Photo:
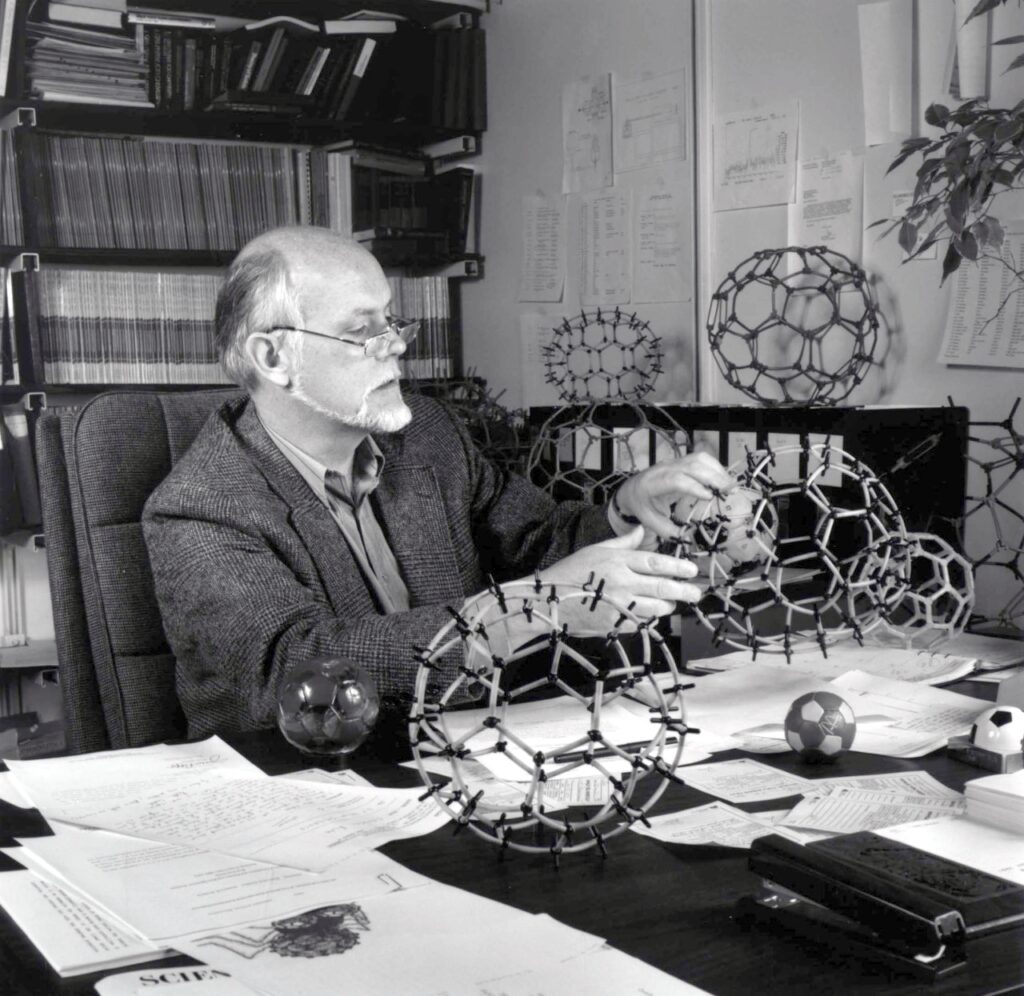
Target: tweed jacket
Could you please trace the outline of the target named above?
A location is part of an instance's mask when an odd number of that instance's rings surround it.
[[[277,695],[289,667],[326,653],[340,654],[365,666],[386,699],[410,700],[416,668],[414,656],[451,617],[445,606],[460,607],[466,597],[486,588],[489,574],[499,581],[524,576],[612,533],[603,509],[572,502],[558,503],[522,478],[502,471],[481,455],[464,430],[435,401],[411,395],[412,423],[400,433],[375,437],[386,459],[383,474],[371,500],[410,593],[411,610],[384,616],[330,513],[268,436],[248,398],[233,399],[213,414],[191,447],[149,499],[143,512],[143,527],[167,638],[176,658],[176,684],[191,736],[272,725]],[[456,675],[457,654],[435,673],[434,684],[445,685]]]

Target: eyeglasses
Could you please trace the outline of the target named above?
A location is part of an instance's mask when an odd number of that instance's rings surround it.
[[[395,336],[405,344],[409,344],[416,338],[421,326],[421,321],[398,317],[391,317],[382,331],[363,339],[353,339],[296,327],[278,326],[270,331],[285,331],[298,332],[345,343],[362,349],[366,356],[372,358],[381,358],[387,354],[392,341],[390,337]]]

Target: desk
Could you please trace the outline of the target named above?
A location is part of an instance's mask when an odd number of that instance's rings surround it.
[[[449,827],[428,836],[389,844],[385,854],[436,880],[533,912],[546,912],[565,923],[607,938],[614,946],[720,996],[816,993],[959,996],[1004,992],[1024,985],[1024,928],[971,942],[966,972],[934,985],[886,974],[883,969],[855,962],[764,930],[743,931],[731,918],[735,901],[756,887],[757,878],[747,870],[747,852],[715,847],[676,847],[627,832],[609,842],[609,857],[603,861],[596,850],[563,857],[558,871],[546,857],[512,853],[499,860],[499,849],[465,830],[454,838]],[[8,996],[50,996],[93,993],[95,975],[59,980],[6,916],[0,912],[0,992]],[[833,767],[802,766],[793,754],[762,756],[766,763],[810,777],[922,769],[959,791],[966,780],[984,773],[938,754],[910,762],[851,753]],[[304,766],[303,759],[273,731],[224,737],[263,769],[274,774]],[[380,785],[417,785],[415,773],[357,755],[352,766]],[[0,804],[0,823],[5,837],[46,832],[39,816]],[[653,812],[671,811],[708,802],[711,798],[693,789],[672,784]],[[781,808],[785,803],[774,800],[747,808]],[[732,751],[717,758],[750,756]],[[178,959],[159,964],[189,964]]]

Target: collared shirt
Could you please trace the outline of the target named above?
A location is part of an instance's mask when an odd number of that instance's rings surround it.
[[[334,519],[385,613],[408,611],[410,607],[409,592],[400,572],[397,562],[371,506],[369,496],[378,485],[384,462],[383,455],[370,435],[365,436],[354,451],[351,481],[338,471],[331,469],[264,424],[267,433],[329,511]]]

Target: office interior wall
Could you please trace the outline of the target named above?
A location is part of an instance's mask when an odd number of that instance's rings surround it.
[[[805,158],[848,150],[865,151],[857,0],[707,0],[706,30],[708,107],[697,147],[710,150],[710,125],[718,114],[763,106],[795,97],[800,101],[799,156]],[[954,281],[940,288],[941,259],[904,263],[894,235],[879,241],[880,228],[864,233],[865,261],[871,268],[888,333],[884,360],[850,396],[849,404],[943,405],[949,397],[969,408],[972,420],[1004,420],[1016,398],[1024,393],[1024,370],[943,365],[937,362]],[[730,270],[756,250],[787,246],[787,211],[783,206],[714,213],[709,186],[702,186],[700,230],[707,244],[700,286],[700,315],[706,316],[710,294]],[[914,7],[914,100],[917,134],[934,133],[922,120],[929,102],[956,103],[943,91],[947,30],[953,14],[953,0],[903,0]],[[892,192],[913,189],[915,162],[884,176],[899,146],[877,146],[866,149],[864,223],[889,216]],[[1003,73],[1021,46],[990,48],[989,89],[991,106],[1011,107],[1024,96],[1024,69]],[[1007,571],[979,571],[979,607],[985,614],[1004,604],[1015,583]],[[731,403],[749,401],[725,382],[705,347],[701,349],[703,400]],[[1024,34],[1024,9],[1013,2],[993,12],[991,38]],[[997,541],[990,521],[984,514],[969,518],[968,547],[974,554]],[[1003,220],[1024,219],[1024,197],[1015,196],[996,211]],[[1024,510],[1024,474],[1002,496],[1010,507]],[[1004,515],[1010,541],[1020,542],[1020,525]],[[980,477],[972,472],[968,494],[984,486]],[[1024,425],[1024,412],[1018,412],[1017,427]]]
[[[480,374],[511,408],[522,402],[519,319],[522,311],[571,316],[579,310],[578,277],[573,271],[571,250],[562,304],[529,304],[518,302],[522,240],[522,197],[530,194],[559,195],[562,189],[562,91],[565,84],[588,75],[612,72],[617,80],[634,80],[646,71],[656,74],[691,68],[693,0],[506,0],[493,4],[487,17],[488,125],[478,166],[481,173],[481,246],[486,258],[486,275],[482,281],[465,283],[462,293],[465,364]],[[666,374],[657,381],[658,400],[685,400],[692,395],[693,302],[674,304],[646,304],[634,306],[666,346]],[[648,169],[617,175],[616,186],[644,182]],[[692,153],[682,168],[692,192]]]

